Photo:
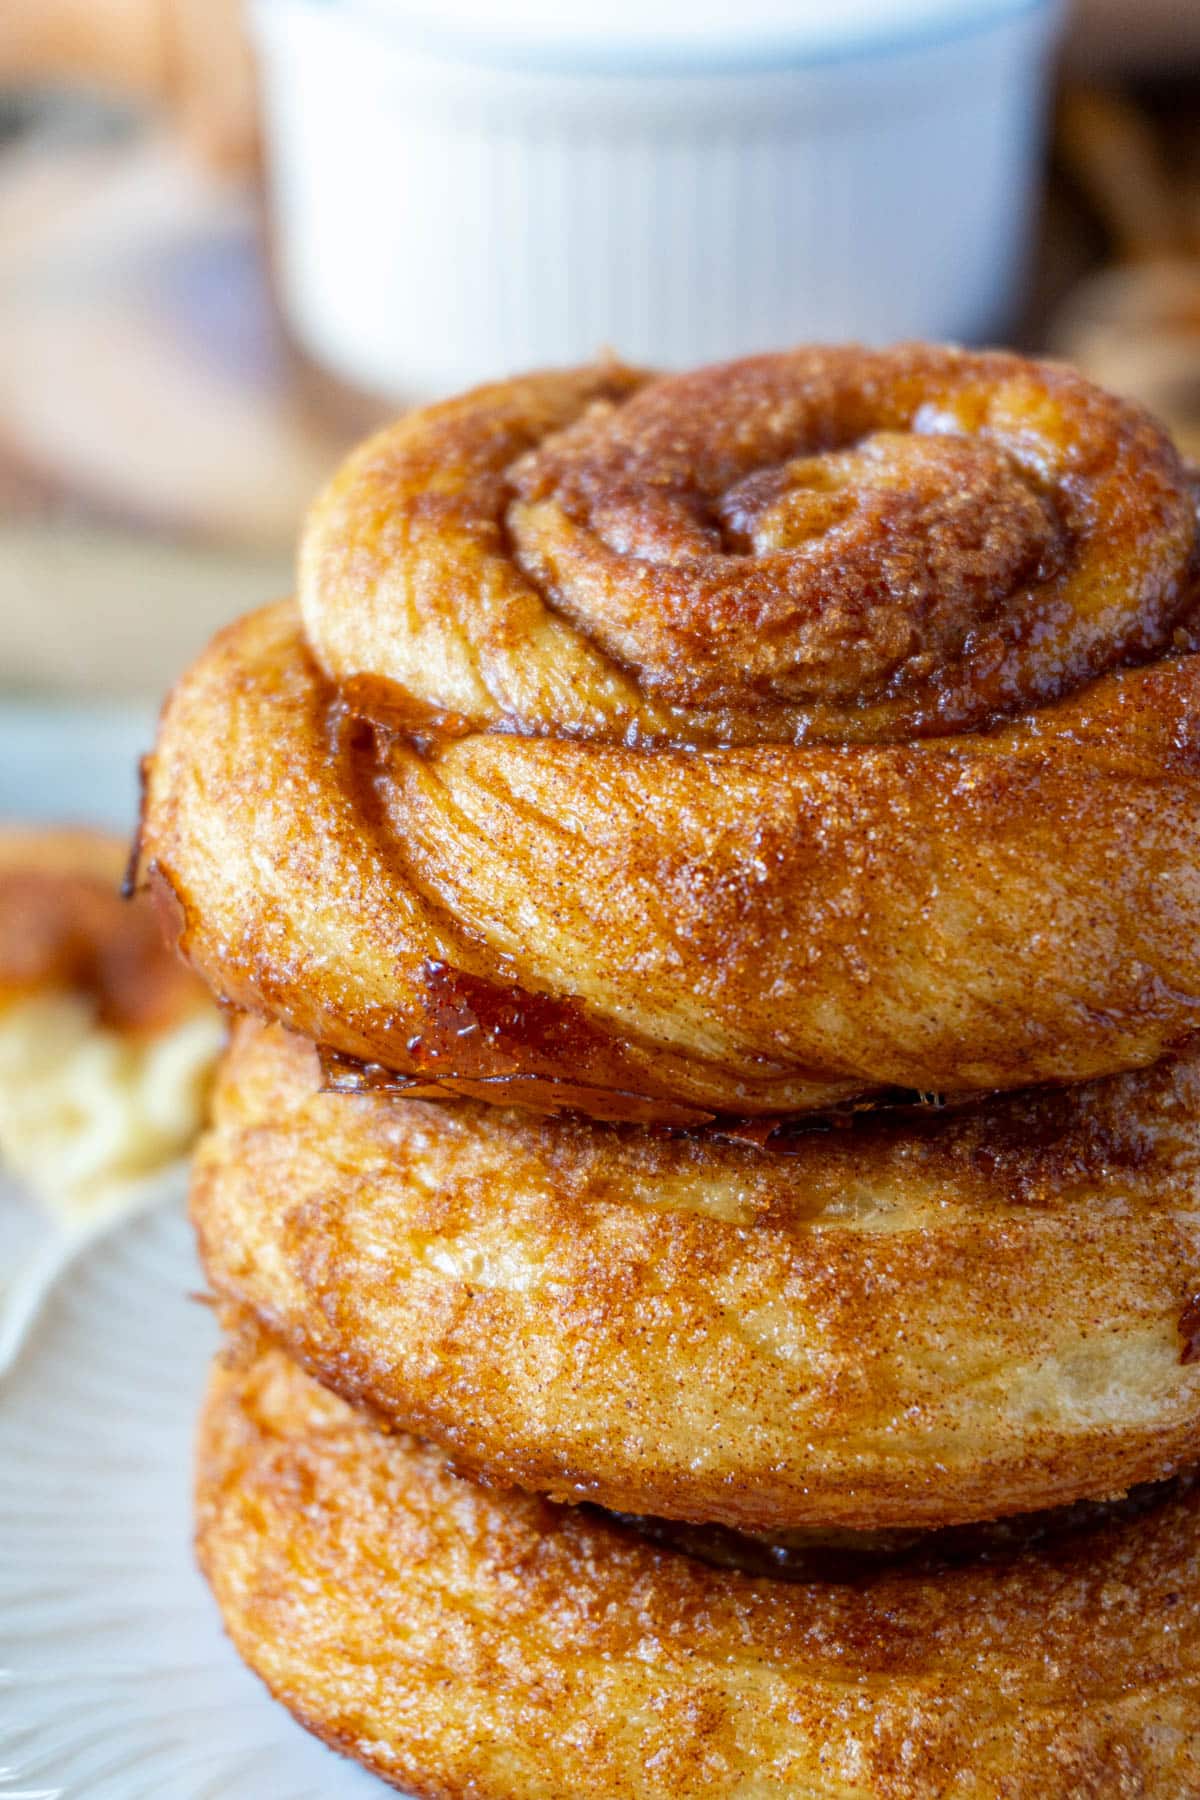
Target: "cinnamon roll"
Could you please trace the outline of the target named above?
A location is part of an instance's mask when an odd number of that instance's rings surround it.
[[[313,1048],[273,1027],[241,1022],[219,1076],[212,1129],[198,1150],[191,1203],[203,1261],[216,1293],[253,1310],[266,1329],[321,1380],[383,1421],[437,1440],[474,1477],[622,1510],[778,1533],[808,1524],[878,1530],[983,1519],[1117,1493],[1200,1458],[1200,1040],[1151,1070],[941,1113],[863,1115],[840,1128],[777,1133],[763,1145],[454,1103],[324,1092]]]
[[[1047,1800],[1177,1800],[1200,1791],[1200,1510],[1195,1486],[1185,1484],[1090,1527],[964,1558],[929,1555],[847,1576],[766,1580],[658,1544],[589,1511],[476,1488],[456,1477],[436,1450],[380,1433],[274,1351],[246,1346],[215,1372],[200,1433],[197,1550],[236,1648],[269,1688],[312,1731],[407,1793],[531,1800],[797,1795],[879,1800],[998,1794]]]
[[[1200,1231],[1200,554],[1194,481],[1153,421],[1058,366],[915,347],[802,351],[662,378],[612,364],[509,381],[409,416],[357,451],[312,511],[301,548],[299,594],[224,631],[170,697],[147,773],[138,869],[184,955],[239,1012],[193,1179],[192,1209],[206,1272],[236,1337],[212,1383],[199,1441],[198,1552],[239,1652],[307,1726],[398,1786],[433,1796],[963,1796],[1177,1800],[1200,1783]]]
[[[355,454],[314,509],[301,547],[299,603],[271,607],[224,632],[174,692],[148,769],[141,865],[184,952],[219,993],[405,1088],[674,1124],[821,1108],[899,1088],[951,1095],[1085,1079],[1150,1065],[1200,1024],[1200,678],[1195,491],[1170,442],[1148,417],[1061,368],[1003,355],[914,347],[801,351],[657,379],[613,365],[514,380],[408,416]]]

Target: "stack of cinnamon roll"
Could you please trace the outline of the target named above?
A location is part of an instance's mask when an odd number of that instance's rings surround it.
[[[203,1261],[231,1331],[201,1423],[198,1553],[237,1649],[303,1723],[404,1791],[499,1800],[1008,1796],[1008,1800],[1200,1796],[1200,1341],[1200,576],[1195,489],[1157,425],[1063,368],[921,346],[800,351],[659,379],[613,364],[510,381],[409,416],[361,448],[314,507],[301,548],[299,595],[224,632],[170,697],[148,773],[139,868],[182,952],[237,1015],[192,1193]]]

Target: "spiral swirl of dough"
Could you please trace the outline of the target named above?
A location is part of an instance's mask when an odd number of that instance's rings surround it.
[[[408,416],[357,451],[313,510],[302,545],[299,600],[250,617],[218,639],[174,694],[149,773],[142,860],[186,952],[227,999],[415,1088],[673,1122],[819,1108],[897,1088],[957,1093],[1079,1079],[1149,1064],[1200,1022],[1200,665],[1192,623],[1197,591],[1195,494],[1173,447],[1151,420],[1064,369],[1004,355],[915,348],[804,350],[657,380],[615,365],[517,379]]]

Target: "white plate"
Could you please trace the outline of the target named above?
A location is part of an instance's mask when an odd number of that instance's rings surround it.
[[[0,1794],[7,1800],[364,1800],[388,1790],[308,1737],[244,1668],[223,1636],[215,1606],[191,1559],[191,1485],[193,1421],[217,1334],[210,1312],[188,1296],[203,1286],[179,1201],[129,1219],[80,1253],[58,1283],[0,1390]]]

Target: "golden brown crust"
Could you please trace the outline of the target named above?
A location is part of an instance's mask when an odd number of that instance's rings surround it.
[[[199,982],[164,948],[161,931],[145,898],[126,902],[120,892],[129,848],[118,839],[87,829],[16,827],[0,827],[0,1002],[57,992],[79,993],[95,1005],[98,1024],[132,1036],[165,1033],[207,1001]]]
[[[302,610],[272,608],[223,633],[174,693],[149,774],[142,868],[194,965],[226,999],[426,1089],[672,1123],[820,1108],[896,1086],[961,1094],[1146,1066],[1200,1023],[1200,664],[1188,621],[1196,600],[1194,496],[1176,455],[1150,420],[1062,370],[999,356],[913,349],[800,353],[650,382],[612,366],[512,381],[410,417],[359,451],[315,509],[302,556]]]
[[[328,734],[329,693],[305,654],[291,608],[258,613],[222,634],[170,701],[149,778],[143,869],[170,901],[170,922],[187,956],[220,994],[316,1040],[424,1082],[484,1096],[517,1077],[533,1077],[513,1098],[618,1116],[676,1118],[804,1110],[895,1085],[948,1093],[1078,1079],[1153,1061],[1200,1019],[1200,788],[1196,774],[1200,656],[1106,677],[1085,695],[984,739],[821,750],[652,751],[477,734],[424,757],[401,741]]]
[[[812,1522],[868,1529],[985,1518],[1119,1492],[1200,1457],[1200,1365],[1185,1360],[1184,1314],[1200,1283],[1195,1191],[1200,1168],[1200,1043],[1158,1069],[1067,1091],[1007,1097],[958,1114],[863,1117],[844,1129],[792,1133],[762,1150],[714,1137],[554,1120],[484,1106],[324,1094],[313,1050],[276,1029],[241,1023],[220,1076],[213,1129],[198,1153],[192,1206],[206,1268],[216,1291],[249,1307],[319,1378],[387,1419],[441,1442],[466,1471],[566,1498],[773,1533]]]
[[[853,346],[803,348],[653,380],[615,364],[508,380],[410,415],[359,448],[312,510],[301,547],[300,594],[308,640],[329,676],[471,724],[640,743],[655,737],[696,744],[875,740],[960,731],[1043,704],[1125,661],[1162,652],[1192,595],[1195,507],[1176,452],[1150,418],[1061,366],[919,344],[879,351]]]
[[[825,1800],[1181,1800],[1200,1793],[1200,1513],[1194,1488],[1173,1495],[1143,1514],[1035,1548],[935,1571],[923,1566],[878,1571],[857,1581],[759,1581],[655,1546],[597,1517],[457,1480],[434,1451],[378,1434],[274,1352],[247,1352],[215,1374],[200,1435],[197,1540],[200,1559],[238,1651],[306,1726],[398,1787],[437,1800],[635,1800],[794,1796]]]

